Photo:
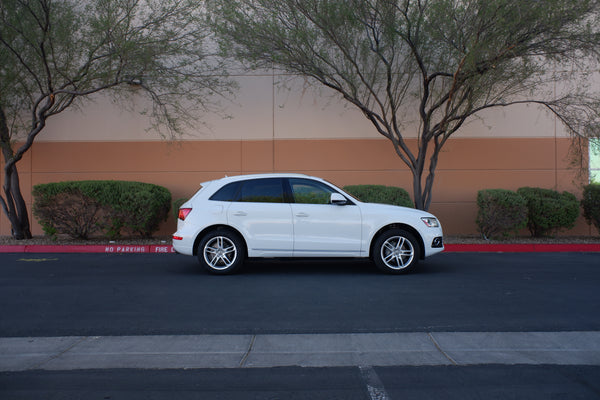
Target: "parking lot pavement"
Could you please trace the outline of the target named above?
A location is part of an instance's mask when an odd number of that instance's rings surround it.
[[[0,371],[104,369],[125,368],[154,369],[190,368],[261,368],[295,366],[308,367],[375,366],[421,366],[503,364],[588,365],[600,365],[600,332],[419,332],[413,333],[319,334],[210,335],[116,336],[70,337],[0,338]]]

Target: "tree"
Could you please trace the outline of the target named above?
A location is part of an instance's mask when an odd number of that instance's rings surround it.
[[[70,108],[82,106],[97,93],[102,92],[125,105],[129,96],[147,96],[149,107],[140,111],[149,117],[150,125],[164,136],[173,137],[193,122],[196,110],[206,111],[215,109],[217,95],[224,94],[233,87],[223,72],[223,67],[207,40],[209,32],[206,28],[203,4],[191,0],[1,0],[0,5],[0,142],[4,164],[3,194],[0,198],[2,209],[10,221],[13,237],[17,239],[30,238],[31,234],[27,208],[21,192],[17,165],[46,125],[48,119]]]
[[[586,73],[598,55],[600,6],[598,0],[547,0],[541,1],[479,0],[212,0],[210,16],[223,50],[256,68],[276,68],[309,78],[314,82],[332,89],[357,108],[371,121],[378,133],[390,140],[397,154],[412,172],[414,201],[417,208],[427,210],[432,201],[432,191],[439,154],[448,139],[468,121],[486,109],[526,103],[539,104],[557,116],[572,134],[580,137],[598,135],[600,104]],[[417,149],[411,148],[407,139],[409,132],[418,139]],[[560,83],[561,93],[555,94],[554,83]],[[578,78],[583,79],[584,85],[576,85]]]

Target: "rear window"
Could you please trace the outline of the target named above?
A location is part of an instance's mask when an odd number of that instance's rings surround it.
[[[282,181],[280,178],[267,178],[265,179],[259,179],[249,180],[244,182],[238,195],[236,201],[245,202],[276,203],[284,203],[284,195]]]

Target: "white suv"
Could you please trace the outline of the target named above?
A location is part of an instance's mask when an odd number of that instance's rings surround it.
[[[413,269],[421,259],[443,251],[443,231],[437,219],[427,212],[409,208],[361,202],[330,183],[319,178],[296,174],[263,174],[229,177],[203,183],[201,189],[179,209],[177,232],[173,234],[173,246],[178,253],[197,256],[202,266],[212,273],[225,274],[235,272],[248,257],[370,257],[381,270],[391,273],[403,273]]]

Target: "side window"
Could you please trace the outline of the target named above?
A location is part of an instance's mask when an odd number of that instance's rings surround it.
[[[284,203],[284,197],[282,181],[280,178],[267,178],[265,179],[256,179],[243,182],[240,193],[236,201],[245,202],[278,203]]]
[[[233,201],[240,185],[240,182],[234,182],[224,186],[211,196],[209,200],[220,201]]]
[[[292,178],[289,181],[294,198],[295,203],[310,204],[329,204],[330,202],[331,193],[335,192],[333,189],[319,182],[306,179]]]

